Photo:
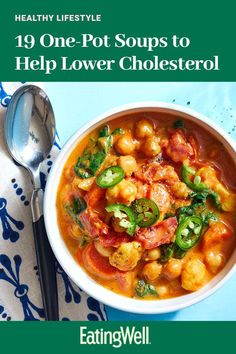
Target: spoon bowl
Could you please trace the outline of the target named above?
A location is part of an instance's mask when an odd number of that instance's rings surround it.
[[[32,85],[28,85],[22,87],[16,91],[9,104],[5,124],[5,128],[7,145],[10,153],[15,160],[32,174],[36,183],[38,169],[51,150],[55,136],[55,120],[53,110],[50,102],[44,91],[38,87]]]

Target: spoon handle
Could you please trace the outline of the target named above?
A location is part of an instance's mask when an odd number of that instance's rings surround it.
[[[43,302],[45,313],[45,319],[48,321],[59,321],[58,306],[57,284],[56,279],[55,258],[48,240],[45,228],[44,222],[44,218],[42,215],[39,220],[33,223],[33,228],[37,260],[39,275],[41,290]]]
[[[41,189],[33,191],[32,201],[31,208],[32,206],[33,222],[33,229],[35,244],[36,253],[38,268],[41,290],[43,303],[45,312],[45,319],[48,321],[59,321],[58,304],[58,296],[57,289],[56,272],[55,263],[56,261],[50,245],[48,239],[45,227],[44,218],[42,214],[41,202],[42,200],[43,192]]]

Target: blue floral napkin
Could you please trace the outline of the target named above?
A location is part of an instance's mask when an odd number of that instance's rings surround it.
[[[11,97],[15,90],[24,83],[0,83],[0,320],[44,320],[44,311],[42,306],[42,302],[37,268],[32,229],[32,221],[30,205],[30,201],[32,190],[32,185],[27,171],[14,162],[7,152],[4,136],[4,121],[6,109]],[[106,320],[106,314],[103,305],[82,291],[74,284],[63,270],[58,263],[57,268],[58,292],[59,298],[60,320]],[[42,187],[45,187],[46,179],[54,160],[60,149],[59,141],[57,136],[52,150],[50,154],[42,167],[40,176]],[[35,84],[42,86],[38,83]]]

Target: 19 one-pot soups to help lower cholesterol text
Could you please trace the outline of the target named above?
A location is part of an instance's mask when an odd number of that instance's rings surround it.
[[[113,291],[126,296],[142,299],[159,299],[175,297],[197,290],[211,280],[225,265],[235,246],[236,198],[233,162],[223,145],[205,130],[194,123],[164,113],[145,112],[125,115],[100,126],[80,141],[64,166],[57,195],[57,208],[59,228],[66,244],[72,255],[89,275],[102,285]]]

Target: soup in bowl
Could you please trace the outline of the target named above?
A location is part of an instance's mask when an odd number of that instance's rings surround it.
[[[174,105],[154,103],[130,106],[125,110],[119,109],[100,117],[86,127],[68,142],[56,162],[48,182],[45,201],[46,223],[50,241],[60,263],[76,283],[93,296],[112,306],[136,312],[152,313],[165,312],[186,306],[206,296],[232,271],[234,262],[236,213],[235,153],[233,144],[223,133],[219,134],[208,120],[194,112]],[[56,244],[59,236],[61,239],[60,246]],[[71,266],[65,261],[70,258]]]

